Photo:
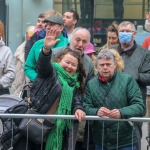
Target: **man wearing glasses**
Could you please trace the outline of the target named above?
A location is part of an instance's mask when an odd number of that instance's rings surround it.
[[[112,47],[118,51],[123,58],[125,63],[125,65],[124,72],[125,72],[133,77],[137,82],[139,86],[144,100],[144,104],[146,105],[146,86],[149,85],[150,85],[150,51],[147,50],[142,47],[135,42],[136,30],[134,24],[128,21],[124,21],[120,23],[118,28],[118,32],[120,44]],[[142,130],[142,123],[138,122],[136,122],[135,125],[137,137],[137,150],[141,150],[141,146]]]

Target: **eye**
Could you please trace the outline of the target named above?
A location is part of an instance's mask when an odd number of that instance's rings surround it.
[[[68,61],[64,61],[68,64],[70,64],[70,62]]]
[[[82,43],[87,44],[87,41],[85,40],[82,41],[84,42]]]
[[[99,64],[99,67],[103,67],[105,65],[103,64]]]
[[[75,40],[78,42],[80,42],[80,39],[78,38]]]
[[[74,64],[72,64],[73,67],[78,67]]]

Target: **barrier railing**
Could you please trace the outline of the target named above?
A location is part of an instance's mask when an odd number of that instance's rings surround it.
[[[0,114],[0,118],[12,118],[12,120],[15,118],[33,118],[48,119],[62,119],[69,120],[67,119],[72,120],[76,120],[76,117],[73,115],[51,115],[43,114],[45,115],[41,114]],[[90,121],[88,123],[93,120],[97,120],[110,121],[119,121],[117,122],[124,121],[128,121],[132,126],[133,124],[133,122],[142,122],[146,123],[150,122],[150,118],[146,118],[134,117],[127,119],[115,119],[106,117],[90,116],[85,116],[85,120],[86,120]],[[147,138],[147,140],[146,142],[146,140],[144,136],[144,140],[143,138],[144,142],[148,145],[147,148],[147,150],[149,150],[149,144],[149,137]],[[149,136],[149,131],[149,127],[146,129],[144,129],[144,133],[146,136],[146,137],[148,136]],[[146,130],[146,134],[145,132]],[[148,144],[147,142],[147,141],[148,141]],[[40,149],[42,150],[42,148]],[[88,150],[88,148],[86,149]],[[142,150],[144,150],[143,148]]]

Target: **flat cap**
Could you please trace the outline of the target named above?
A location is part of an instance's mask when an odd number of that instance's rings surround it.
[[[65,25],[64,24],[62,16],[58,15],[53,15],[43,21],[47,22],[51,22],[54,23],[61,25]]]

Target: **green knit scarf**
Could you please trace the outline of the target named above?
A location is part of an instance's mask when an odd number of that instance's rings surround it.
[[[58,78],[62,86],[62,91],[59,104],[57,109],[56,114],[61,115],[71,115],[71,108],[72,104],[73,90],[77,87],[79,87],[79,82],[77,82],[78,73],[76,73],[72,76],[69,75],[58,63],[54,62],[53,64],[57,72]],[[53,121],[56,125],[56,127],[48,136],[46,143],[46,149],[44,150],[61,150],[62,148],[63,135],[63,131],[65,128],[66,127],[70,128],[72,126],[71,121],[63,119],[53,119]],[[76,84],[72,87],[71,88],[68,84],[68,83],[72,83],[73,82]]]

